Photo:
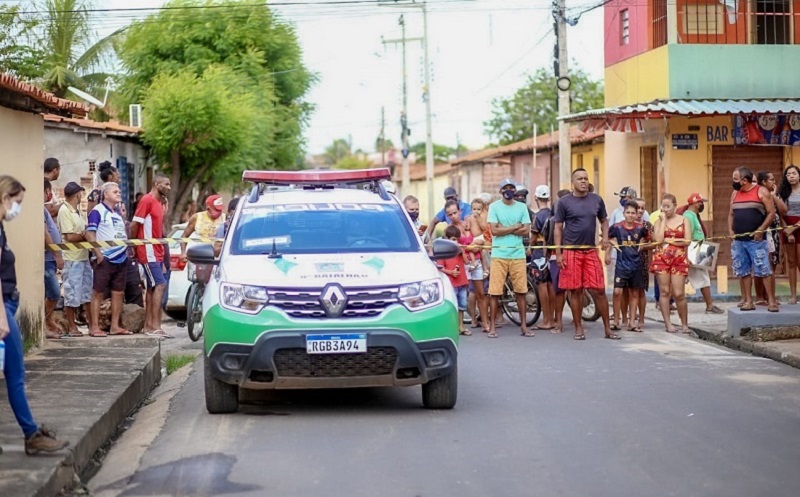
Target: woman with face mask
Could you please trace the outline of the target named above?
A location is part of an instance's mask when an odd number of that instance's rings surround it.
[[[33,419],[25,391],[22,337],[15,316],[19,303],[19,296],[15,266],[15,257],[9,246],[4,223],[13,221],[20,215],[25,189],[19,181],[8,175],[0,175],[0,288],[0,337],[5,347],[3,371],[7,388],[9,403],[25,437],[25,452],[29,455],[34,455],[40,452],[54,452],[66,447],[69,443],[56,438],[54,433],[43,426],[37,425]]]

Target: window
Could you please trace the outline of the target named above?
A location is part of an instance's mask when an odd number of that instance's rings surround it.
[[[652,15],[652,48],[655,48],[666,45],[668,40],[667,29],[667,0],[654,0]]]
[[[691,35],[720,35],[725,33],[724,17],[723,16],[725,7],[720,4],[706,4],[686,5],[684,19],[684,33]]]
[[[758,44],[791,44],[791,26],[792,8],[790,0],[755,0],[755,27],[755,42]]]
[[[620,22],[621,44],[624,45],[628,45],[630,40],[630,32],[629,9],[624,9],[620,11]]]

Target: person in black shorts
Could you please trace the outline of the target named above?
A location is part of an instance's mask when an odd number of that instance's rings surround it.
[[[642,328],[641,316],[639,325],[633,326],[640,295],[646,285],[647,280],[643,268],[644,261],[642,251],[642,244],[650,241],[650,234],[643,224],[636,221],[638,206],[637,202],[629,200],[624,204],[624,220],[612,226],[609,230],[609,240],[617,254],[617,259],[614,277],[614,294],[613,298],[614,316],[614,322],[610,329],[615,330],[620,330],[619,324],[620,314],[628,316],[627,330],[641,332]],[[630,297],[628,301],[628,310],[621,309],[623,289],[628,289]],[[611,251],[606,251],[605,262],[608,266],[611,262]]]

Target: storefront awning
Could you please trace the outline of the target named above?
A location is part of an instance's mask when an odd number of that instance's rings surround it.
[[[712,99],[704,100],[672,99],[670,100],[657,100],[647,103],[591,110],[565,116],[559,119],[568,122],[580,122],[580,128],[583,132],[600,129],[629,132],[643,132],[643,120],[682,116],[693,117],[751,114],[800,114],[800,99]]]

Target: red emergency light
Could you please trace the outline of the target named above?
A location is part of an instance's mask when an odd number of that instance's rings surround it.
[[[389,168],[374,168],[372,169],[348,170],[297,171],[274,171],[248,170],[243,172],[243,181],[265,184],[278,185],[322,185],[355,183],[388,180],[392,179]]]

